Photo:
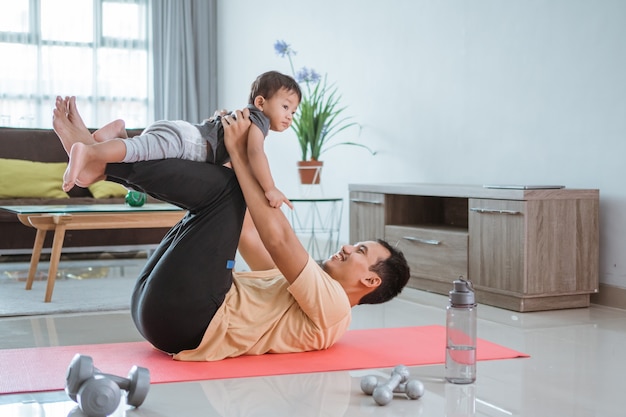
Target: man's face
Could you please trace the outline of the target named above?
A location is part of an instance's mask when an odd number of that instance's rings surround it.
[[[334,279],[342,284],[343,287],[355,285],[363,278],[376,275],[374,272],[370,271],[370,267],[382,260],[386,259],[391,255],[389,251],[378,242],[370,241],[356,243],[353,245],[345,245],[335,254],[323,263],[324,270]]]

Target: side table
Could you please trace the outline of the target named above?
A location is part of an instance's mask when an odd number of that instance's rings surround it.
[[[343,205],[343,198],[297,198],[289,200],[295,205],[293,210],[283,205],[283,209],[293,228],[296,234],[311,256],[317,261],[321,261],[327,259],[339,249],[339,237]]]
[[[132,207],[122,204],[82,205],[52,206],[0,206],[0,208],[17,214],[19,220],[25,225],[37,229],[26,287],[26,291],[31,289],[39,261],[46,233],[51,230],[54,235],[47,281],[47,286],[44,301],[51,302],[59,262],[66,230],[88,230],[132,228],[173,227],[187,212],[173,205],[162,203],[153,203],[138,207]]]

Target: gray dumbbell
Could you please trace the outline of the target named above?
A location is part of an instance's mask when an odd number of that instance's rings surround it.
[[[88,356],[76,354],[69,365],[67,370],[65,391],[72,400],[78,403],[82,411],[91,417],[103,417],[113,412],[118,407],[121,397],[121,389],[128,392],[126,401],[130,406],[139,407],[146,398],[150,385],[150,378],[149,369],[133,366],[130,371],[127,378],[102,373],[93,367],[93,359]]]
[[[376,376],[370,375],[366,376],[361,379],[361,388],[363,392],[369,395],[373,395],[375,402],[380,405],[387,405],[392,399],[394,393],[401,393],[406,395],[411,399],[418,399],[424,394],[424,384],[417,380],[409,380],[409,371],[405,366],[399,365],[392,370],[391,378],[387,381],[381,383]]]
[[[409,398],[413,400],[418,399],[423,395],[425,390],[424,385],[421,381],[417,380],[410,380],[405,383],[398,386],[394,392],[395,393],[404,393]]]

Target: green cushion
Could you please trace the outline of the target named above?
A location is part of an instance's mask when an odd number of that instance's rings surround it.
[[[8,159],[0,158],[0,198],[69,198],[68,194],[62,190],[63,175],[68,163],[63,162],[55,163],[48,163],[14,159]]]
[[[95,199],[96,198],[110,198],[125,197],[128,191],[125,187],[115,182],[107,181],[102,180],[95,183],[87,187]]]

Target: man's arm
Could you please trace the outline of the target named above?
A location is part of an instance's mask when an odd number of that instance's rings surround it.
[[[253,222],[249,212],[247,210],[244,219],[238,247],[239,252],[252,271],[269,270],[277,267],[264,245]]]
[[[285,277],[289,283],[293,283],[308,262],[309,256],[297,237],[283,212],[269,206],[263,190],[254,176],[250,167],[247,155],[247,130],[250,124],[249,117],[249,110],[245,109],[244,112],[237,111],[237,120],[227,115],[224,130],[225,143],[230,156],[232,165],[243,193],[250,214],[263,243],[277,267]]]

